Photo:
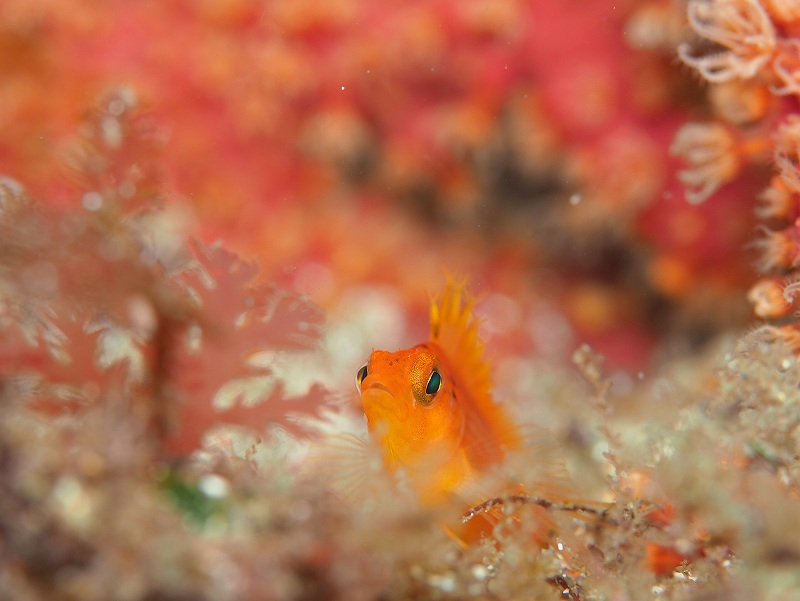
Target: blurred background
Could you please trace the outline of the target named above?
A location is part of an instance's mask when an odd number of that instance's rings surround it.
[[[692,37],[684,2],[660,0],[565,0],[448,0],[395,2],[283,0],[168,0],[163,2],[4,0],[0,14],[0,167],[42,201],[65,206],[83,202],[71,166],[84,119],[113,90],[121,90],[147,118],[161,199],[178,228],[258,259],[267,279],[307,295],[326,310],[338,360],[332,371],[354,371],[371,347],[391,349],[426,337],[428,302],[448,273],[467,275],[480,299],[490,345],[510,353],[565,360],[582,341],[604,353],[612,369],[635,375],[667,357],[694,351],[720,329],[740,327],[750,318],[744,292],[755,276],[746,243],[754,238],[753,196],[769,180],[768,160],[697,206],[686,202],[670,147],[677,130],[689,121],[713,118],[715,109],[696,73],[676,60],[676,46]]]

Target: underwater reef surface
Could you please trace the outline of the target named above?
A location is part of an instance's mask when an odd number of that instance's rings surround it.
[[[480,541],[464,547],[448,536],[440,524],[458,517],[449,506],[425,509],[398,491],[381,465],[363,465],[371,497],[356,503],[344,496],[307,453],[349,435],[367,437],[362,415],[347,390],[332,389],[323,355],[345,326],[323,332],[322,313],[305,298],[259,282],[256,266],[221,248],[153,236],[170,217],[157,208],[131,212],[122,204],[106,204],[96,211],[54,209],[31,200],[17,184],[5,180],[2,189],[4,323],[0,439],[2,557],[0,583],[8,599],[79,599],[560,598],[781,598],[798,587],[798,439],[800,375],[797,360],[774,326],[762,327],[741,338],[726,337],[705,351],[629,381],[606,373],[603,357],[582,344],[568,364],[506,352],[495,365],[496,389],[514,419],[548,426],[552,454],[531,453],[530,458],[565,456],[578,497],[574,502],[553,501],[537,492],[488,498],[464,517],[500,507],[499,518]],[[545,545],[536,534],[544,509],[553,523]],[[542,470],[526,461],[525,449],[516,470]],[[508,367],[527,361],[527,372]]]
[[[567,3],[468,0],[385,4],[251,1],[132,3],[8,0],[0,5],[0,483],[0,599],[127,600],[236,599],[790,599],[800,592],[797,290],[800,55],[800,8],[792,0],[580,1]],[[513,494],[499,488],[471,509],[421,506],[379,460],[357,465],[370,493],[356,502],[343,493],[319,453],[369,435],[353,379],[372,349],[396,350],[426,341],[430,301],[450,273],[469,277],[496,398],[515,420],[547,429],[547,456],[533,450],[503,470],[537,470],[546,456],[566,463],[576,497],[568,503],[535,489]],[[463,545],[441,526],[494,515],[482,539]]]

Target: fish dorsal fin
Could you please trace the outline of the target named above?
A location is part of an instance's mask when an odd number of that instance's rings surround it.
[[[491,391],[492,387],[491,367],[484,357],[484,346],[478,335],[480,320],[474,314],[475,299],[465,290],[465,281],[449,278],[445,289],[433,302],[431,308],[431,342],[441,353],[454,381],[453,395],[457,398],[465,419],[464,436],[471,446],[470,461],[474,468],[482,470],[501,461],[504,455],[503,446],[514,447],[513,438],[514,425],[504,407],[494,401]]]
[[[491,403],[491,379],[490,368],[484,357],[483,343],[478,336],[479,319],[473,313],[475,300],[465,289],[466,281],[449,278],[447,284],[443,292],[431,303],[431,320],[430,337],[445,353],[457,374],[460,385],[471,392],[476,399],[484,399]]]

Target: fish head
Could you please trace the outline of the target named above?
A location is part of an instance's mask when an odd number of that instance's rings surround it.
[[[403,465],[411,467],[424,464],[432,453],[442,454],[442,449],[456,448],[463,437],[464,421],[456,396],[453,382],[435,348],[427,344],[395,352],[373,351],[367,363],[358,371],[356,379],[371,436],[384,450],[389,464],[393,466]]]

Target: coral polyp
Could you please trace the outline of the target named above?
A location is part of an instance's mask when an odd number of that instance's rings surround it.
[[[776,30],[770,16],[758,0],[691,0],[687,6],[689,24],[699,36],[720,46],[722,50],[713,50],[701,56],[693,56],[691,46],[685,43],[678,46],[678,54],[684,62],[697,70],[703,78],[712,83],[721,83],[735,79],[748,79],[756,77],[772,59],[778,42]]]
[[[711,85],[709,92],[715,120],[701,125],[687,125],[679,130],[673,148],[689,165],[679,176],[688,187],[687,198],[692,202],[704,202],[725,183],[744,177],[744,166],[775,166],[775,176],[763,184],[765,188],[755,204],[755,213],[768,222],[754,245],[760,254],[756,264],[762,273],[795,277],[799,249],[796,219],[800,186],[800,165],[797,160],[800,140],[797,111],[797,96],[800,89],[797,85],[800,12],[790,3],[753,0],[692,0],[687,6],[689,23],[701,42],[684,42],[679,48],[680,58]],[[749,294],[760,317],[773,312],[765,307],[763,293],[771,284],[764,278]],[[698,43],[705,49],[697,51],[691,48]]]

